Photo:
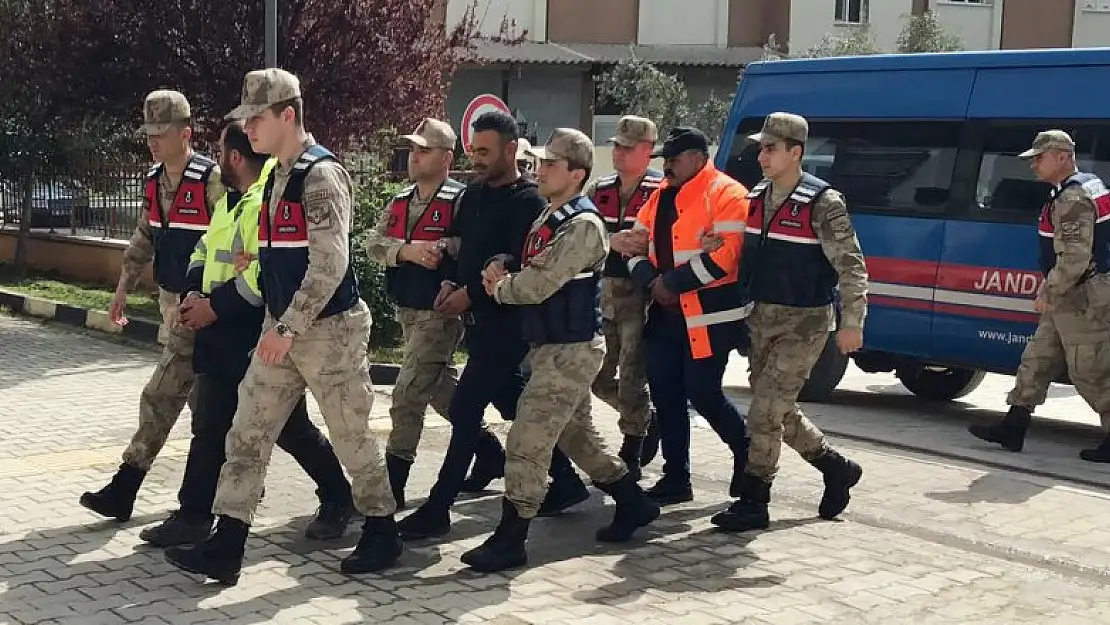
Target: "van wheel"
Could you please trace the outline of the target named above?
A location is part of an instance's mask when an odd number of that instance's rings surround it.
[[[845,374],[849,359],[848,357],[840,353],[835,341],[835,333],[830,333],[822,353],[812,369],[808,378],[799,395],[799,401],[806,402],[821,402],[826,400],[835,389]]]
[[[976,389],[985,377],[986,371],[954,367],[939,367],[920,365],[911,365],[896,369],[896,376],[905,387],[919,397],[933,401],[951,401],[965,396]]]

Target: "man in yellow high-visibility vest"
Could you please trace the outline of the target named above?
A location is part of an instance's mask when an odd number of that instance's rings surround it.
[[[161,547],[201,542],[209,536],[214,519],[212,509],[220,471],[225,459],[225,439],[238,405],[238,389],[260,335],[264,313],[257,259],[240,272],[236,272],[235,256],[242,251],[257,256],[259,217],[266,176],[277,162],[253,151],[241,121],[228,124],[221,135],[219,155],[221,174],[229,192],[220,200],[207,233],[198,243],[189,263],[179,322],[196,331],[193,366],[197,374],[197,407],[192,418],[192,438],[179,499],[181,507],[164,522],[141,531],[140,538]],[[328,439],[310,421],[303,395],[277,439],[277,445],[292,455],[317,484],[321,505],[305,533],[309,538],[330,539],[342,537],[355,511],[350,486]]]

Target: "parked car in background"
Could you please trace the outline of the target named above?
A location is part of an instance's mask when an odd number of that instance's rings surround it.
[[[80,182],[72,181],[39,181],[34,186],[31,199],[32,205],[31,228],[50,228],[55,229],[68,228],[76,221],[77,227],[93,227],[98,222],[90,209],[89,193]],[[18,185],[4,180],[0,185],[0,212],[4,224],[19,224],[22,216],[23,194]]]

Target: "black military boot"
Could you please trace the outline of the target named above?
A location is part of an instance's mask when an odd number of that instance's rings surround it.
[[[345,497],[335,499],[325,499],[320,490],[316,490],[321,502],[312,520],[306,528],[304,537],[315,540],[335,540],[341,538],[346,532],[350,522],[357,512],[348,489]]]
[[[636,530],[649,524],[660,516],[660,505],[647,496],[630,474],[626,475],[615,482],[607,484],[596,484],[598,488],[610,495],[616,502],[614,516],[610,525],[600,528],[595,535],[597,540],[603,542],[627,542]]]
[[[499,524],[491,536],[479,546],[462,554],[460,560],[478,572],[491,573],[523,566],[527,563],[526,542],[531,519],[524,519],[520,517],[514,504],[506,498],[502,498],[502,516]]]
[[[590,494],[586,486],[578,475],[568,457],[556,448],[553,454],[549,473],[553,480],[536,516],[545,517],[554,516],[569,508],[586,501],[590,498]]]
[[[405,540],[418,540],[442,536],[450,532],[451,524],[449,508],[431,501],[427,501],[397,523],[401,537]]]
[[[660,442],[660,438],[658,426],[657,413],[653,407],[650,411],[649,427],[643,441],[640,462],[640,467],[646,467],[651,463],[658,453]]]
[[[730,482],[729,493],[730,497],[738,498],[742,496],[744,485],[744,478],[747,461],[749,446],[748,440],[745,440],[738,444],[730,446],[733,454],[733,471]]]
[[[246,523],[228,516],[221,515],[218,520],[215,533],[205,541],[193,546],[174,546],[166,549],[165,556],[169,563],[187,572],[205,576],[223,585],[233,586],[238,583],[242,566],[249,527]]]
[[[739,498],[727,509],[713,516],[710,522],[724,530],[732,532],[740,532],[759,529],[767,529],[769,525],[769,514],[768,507],[770,495],[771,483],[765,482],[756,476],[744,473],[741,477]]]
[[[410,471],[413,464],[413,460],[409,460],[387,453],[385,456],[387,471],[392,491],[396,504],[396,509],[399,511],[405,509],[405,490],[409,476]]]
[[[1081,459],[1091,462],[1100,463],[1110,463],[1110,435],[1106,436],[1098,447],[1093,449],[1085,449],[1080,452]]]
[[[391,515],[384,517],[366,517],[361,538],[354,551],[341,561],[341,572],[349,574],[357,574],[378,572],[392,566],[399,558],[403,550],[403,542],[395,518]]]
[[[156,547],[163,548],[180,545],[196,544],[208,538],[211,533],[214,517],[210,514],[190,513],[180,510],[171,513],[165,521],[157,525],[145,528],[139,534],[140,539]]]
[[[629,473],[633,476],[636,481],[642,480],[642,472],[641,467],[643,451],[644,437],[638,436],[624,435],[622,446],[617,454],[624,463]]]
[[[1000,421],[990,425],[980,424],[975,424],[968,427],[969,432],[978,438],[988,442],[1000,444],[1004,448],[1013,452],[1020,452],[1023,447],[1024,440],[1032,415],[1031,411],[1023,407],[1011,406],[1008,412]]]
[[[506,456],[504,449],[499,440],[490,430],[483,428],[476,447],[475,459],[469,475],[464,481],[461,487],[461,492],[474,493],[483,492],[493,480],[504,477]]]
[[[862,476],[862,468],[856,463],[844,457],[837,450],[829,449],[809,462],[823,474],[825,486],[823,496],[819,505],[819,517],[826,520],[833,520],[846,509],[850,500],[850,489],[858,483]]]
[[[664,506],[693,501],[692,487],[688,479],[684,481],[665,473],[658,481],[646,491],[648,497],[659,504]]]
[[[131,518],[137,493],[147,472],[123,462],[107,486],[96,492],[86,492],[81,495],[79,501],[82,506],[105,517],[114,518],[123,523]]]

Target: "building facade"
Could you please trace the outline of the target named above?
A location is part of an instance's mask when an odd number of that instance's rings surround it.
[[[1110,46],[1110,0],[783,0],[789,7],[789,37],[777,36],[779,43],[788,43],[790,51],[801,51],[818,44],[826,34],[839,35],[865,24],[881,50],[893,51],[899,34],[908,15],[933,10],[947,31],[960,37],[965,50],[1095,47]]]
[[[477,52],[482,62],[461,68],[454,76],[447,107],[449,117],[457,125],[470,99],[487,92],[501,97],[526,125],[528,135],[541,141],[557,126],[580,127],[599,143],[611,136],[618,116],[598,102],[596,83],[599,76],[631,53],[681,77],[695,103],[712,93],[725,99],[734,94],[740,70],[749,62],[760,59],[762,46],[771,33],[790,33],[789,1],[781,0],[496,0],[446,0],[440,14],[448,29],[460,23],[469,7],[473,6],[481,35],[498,36],[505,21],[513,32],[526,34],[526,41],[517,45],[481,43]]]

